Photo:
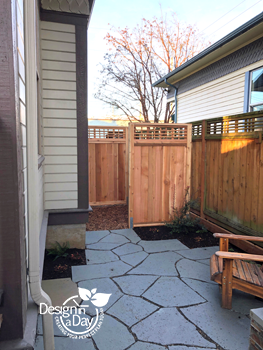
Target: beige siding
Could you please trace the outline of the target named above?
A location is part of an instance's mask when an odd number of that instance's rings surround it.
[[[178,122],[181,123],[190,122],[199,120],[219,117],[243,113],[244,99],[245,72],[252,70],[263,65],[263,61],[258,62],[236,71],[223,77],[178,95]]]
[[[75,26],[48,22],[41,22],[41,37],[42,71],[43,120],[44,136],[45,172],[45,209],[58,209],[77,208],[78,204],[77,187],[77,133],[76,110],[76,59],[75,36]]]

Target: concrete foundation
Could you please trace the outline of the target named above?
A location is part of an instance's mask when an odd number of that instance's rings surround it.
[[[48,226],[47,232],[46,243],[46,249],[48,249],[52,248],[56,241],[60,243],[61,244],[65,243],[68,241],[71,249],[72,248],[85,249],[86,224],[75,224],[73,225],[56,225]]]

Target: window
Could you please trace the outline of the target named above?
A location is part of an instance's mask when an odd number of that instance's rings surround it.
[[[249,110],[250,112],[263,110],[263,67],[259,69],[255,70],[250,73],[250,87],[249,106]]]

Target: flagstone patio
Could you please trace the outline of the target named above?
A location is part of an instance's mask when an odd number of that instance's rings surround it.
[[[77,266],[72,267],[73,281],[77,283],[79,287],[91,290],[97,288],[98,292],[111,294],[108,304],[104,308],[105,315],[101,328],[91,339],[81,340],[75,340],[64,336],[55,324],[55,350],[69,349],[102,350],[199,350],[204,349],[248,350],[250,320],[249,319],[249,309],[263,307],[263,302],[247,294],[237,291],[233,291],[233,310],[225,310],[221,308],[221,297],[218,285],[210,280],[209,258],[219,247],[189,249],[177,240],[159,241],[142,241],[132,229],[124,229],[113,231],[102,231],[86,232],[86,251],[87,265]],[[43,350],[42,324],[41,317],[39,317],[35,350]],[[94,316],[89,309],[87,315]]]

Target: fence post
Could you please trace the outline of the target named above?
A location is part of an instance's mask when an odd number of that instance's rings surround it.
[[[134,191],[134,124],[130,122],[129,127],[129,206],[128,210],[129,214],[129,221],[128,219],[129,228],[133,228],[133,221],[134,201],[133,195]]]
[[[205,199],[206,195],[206,144],[207,126],[207,122],[208,121],[204,120],[202,122],[202,146],[201,165],[201,197],[200,210],[200,214],[201,218],[204,218]]]

